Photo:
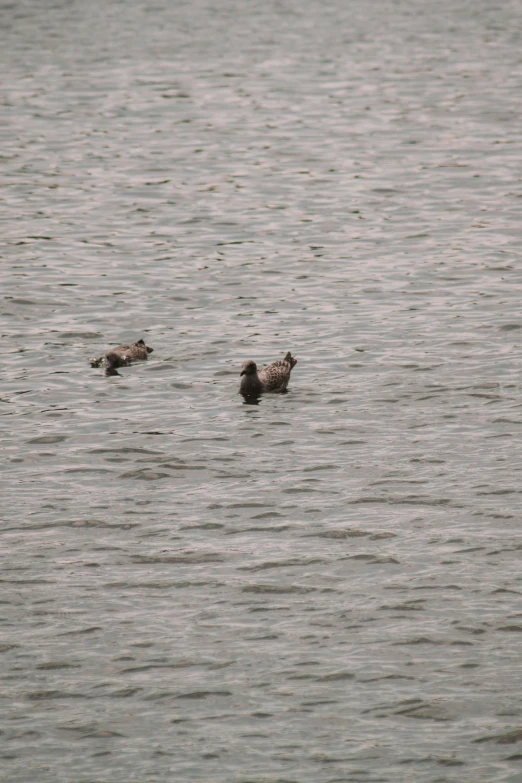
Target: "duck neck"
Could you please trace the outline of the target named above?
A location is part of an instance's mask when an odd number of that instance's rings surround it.
[[[248,396],[254,396],[261,393],[262,389],[262,385],[256,371],[255,373],[247,374],[243,375],[241,379],[240,391],[243,395]]]

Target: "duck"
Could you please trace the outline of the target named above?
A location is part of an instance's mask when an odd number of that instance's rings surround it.
[[[91,360],[91,367],[97,367],[104,363],[107,374],[115,374],[117,368],[129,365],[136,361],[146,360],[149,354],[153,352],[153,348],[146,345],[143,338],[132,344],[116,346],[108,351],[105,356],[98,359]]]
[[[286,392],[290,378],[291,371],[297,362],[296,358],[292,357],[291,352],[287,352],[283,360],[279,360],[258,371],[255,361],[251,360],[247,360],[243,363],[241,372],[240,393],[246,397],[254,397],[264,393],[282,393]]]

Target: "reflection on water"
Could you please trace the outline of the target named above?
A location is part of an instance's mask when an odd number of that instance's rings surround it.
[[[397,781],[517,781],[519,774],[520,572],[520,271],[519,267],[520,17],[512,3],[387,3],[225,3],[215,8],[198,3],[33,3],[4,7],[0,56],[5,74],[2,305],[3,578],[2,633],[3,764],[9,781],[186,781]],[[242,356],[257,356],[260,367],[292,345],[300,359],[289,393],[244,400],[238,392]],[[89,357],[142,336],[155,350],[147,362],[123,369],[114,380],[88,365]]]
[[[244,405],[259,405],[261,398],[261,396],[253,396],[247,395],[249,396],[242,395],[242,401]]]

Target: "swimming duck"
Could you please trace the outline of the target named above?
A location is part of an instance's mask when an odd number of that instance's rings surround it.
[[[280,360],[276,361],[259,371],[258,372],[256,363],[252,360],[248,360],[243,363],[241,374],[240,393],[244,396],[253,397],[265,392],[272,393],[281,393],[286,391],[290,378],[291,371],[297,362],[296,358],[292,357],[291,352],[288,352],[282,361]]]

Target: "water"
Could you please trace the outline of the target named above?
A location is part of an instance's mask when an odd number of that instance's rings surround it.
[[[457,782],[520,783],[522,758],[520,556],[522,424],[520,374],[520,163],[521,24],[518,3],[451,2],[250,2],[27,2],[2,6],[3,131],[2,390],[3,491],[1,729],[2,776],[8,783],[113,783],[205,780],[211,783]],[[289,351],[298,357],[288,392],[246,406],[238,394],[240,364],[247,357],[266,364]],[[149,361],[109,378],[88,363],[111,346],[143,337],[155,349]]]

